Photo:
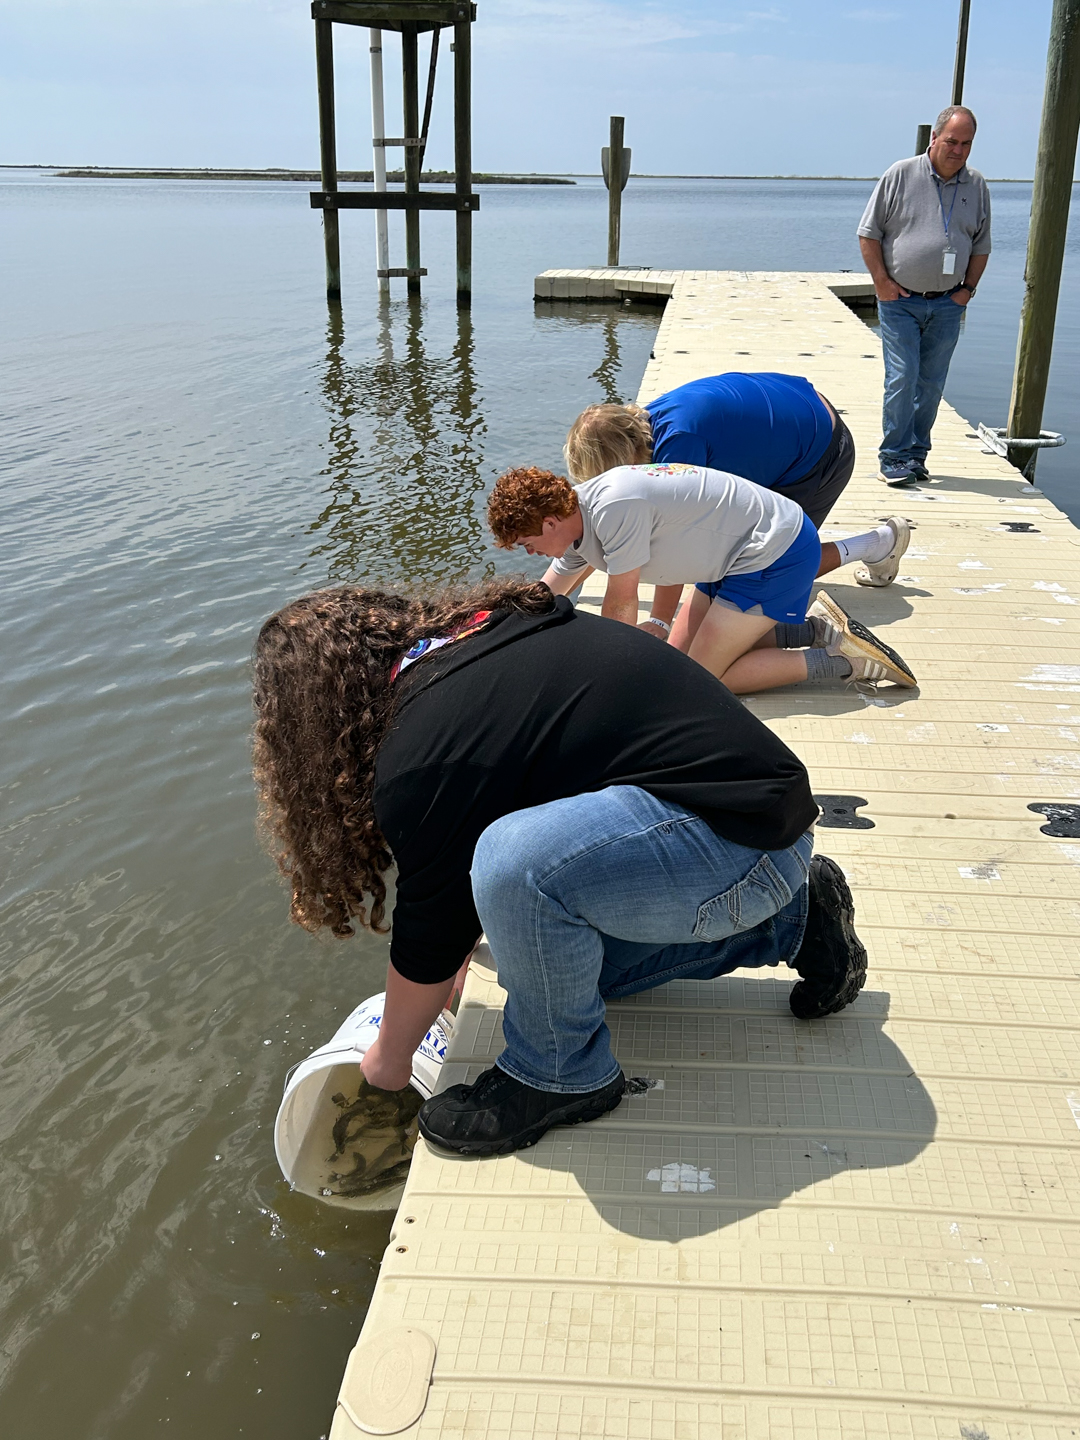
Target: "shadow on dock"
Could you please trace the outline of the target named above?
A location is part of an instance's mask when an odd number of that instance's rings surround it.
[[[905,1055],[884,1031],[891,996],[885,991],[865,991],[844,1014],[815,1022],[796,1022],[787,1011],[788,983],[739,975],[712,982],[676,982],[607,1007],[615,1051],[628,1077],[645,1077],[651,1085],[600,1121],[552,1132],[515,1158],[545,1173],[526,1188],[535,1193],[562,1192],[570,1175],[606,1224],[639,1238],[675,1241],[718,1231],[757,1212],[772,1209],[795,1197],[817,1206],[849,1206],[869,1199],[868,1172],[910,1166],[933,1140],[937,1126],[936,1106]],[[498,1050],[497,1010],[478,1024]]]

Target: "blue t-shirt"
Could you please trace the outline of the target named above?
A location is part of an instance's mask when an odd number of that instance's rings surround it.
[[[796,482],[810,472],[826,451],[833,434],[833,418],[807,379],[786,374],[729,372],[687,383],[647,404],[652,423],[654,463],[687,463],[733,473],[770,489]]]

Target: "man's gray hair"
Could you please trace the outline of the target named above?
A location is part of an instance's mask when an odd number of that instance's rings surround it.
[[[963,115],[971,121],[973,130],[977,130],[977,121],[973,112],[967,107],[960,105],[950,105],[941,111],[933,127],[934,136],[940,135],[942,131],[956,115]]]

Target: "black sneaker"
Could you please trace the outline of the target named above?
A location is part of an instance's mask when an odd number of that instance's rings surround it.
[[[855,999],[865,983],[867,971],[867,952],[855,933],[853,898],[840,867],[827,856],[812,857],[809,868],[809,911],[804,939],[795,960],[795,968],[802,978],[793,988],[789,997],[790,1010],[799,1019],[819,1018],[842,1010]]]
[[[917,475],[920,481],[928,481],[932,479],[931,474],[924,462],[918,459],[914,459],[909,462],[911,470]]]
[[[457,1084],[427,1100],[419,1112],[419,1131],[432,1145],[469,1155],[485,1156],[507,1153],[534,1145],[549,1128],[592,1120],[615,1108],[621,1102],[626,1082],[622,1071],[612,1083],[591,1092],[569,1094],[541,1091],[525,1085],[495,1066],[483,1072],[472,1085]]]

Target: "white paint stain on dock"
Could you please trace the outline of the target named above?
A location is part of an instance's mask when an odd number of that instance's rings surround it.
[[[1050,683],[1056,685],[1074,685],[1080,682],[1080,665],[1059,664],[1051,663],[1040,663],[1034,665],[1031,674],[1021,677],[1022,683],[1027,682]]]
[[[659,1168],[648,1170],[646,1177],[647,1181],[660,1184],[661,1191],[665,1193],[683,1192],[688,1193],[704,1193],[716,1190],[716,1186],[711,1177],[713,1172],[707,1168],[700,1169],[688,1163],[680,1162],[670,1162]]]

